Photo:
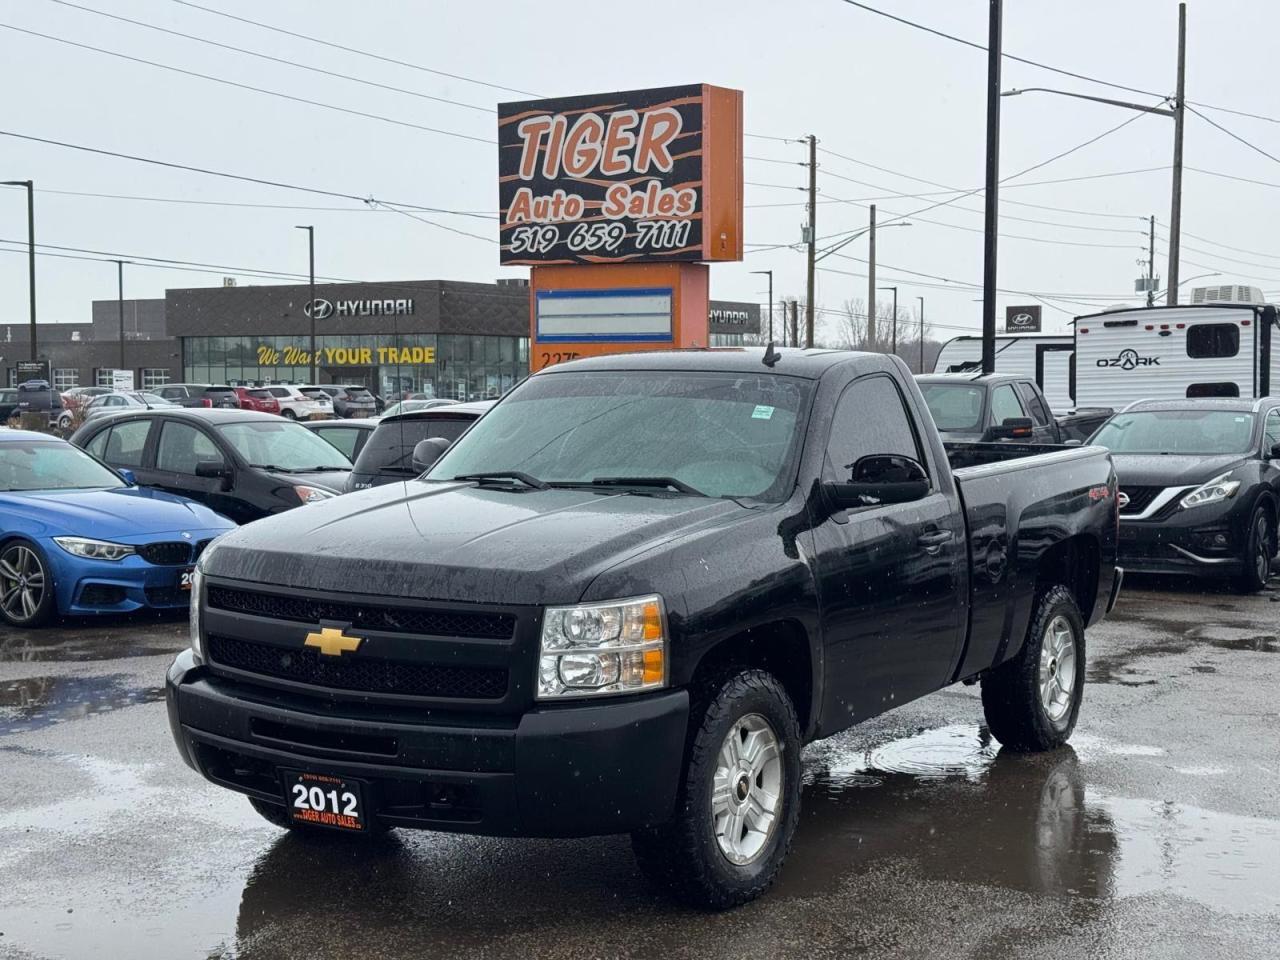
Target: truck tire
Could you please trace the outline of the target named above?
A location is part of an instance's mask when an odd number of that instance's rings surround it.
[[[1258,505],[1250,518],[1244,551],[1241,561],[1241,571],[1236,580],[1237,588],[1244,593],[1255,593],[1264,589],[1271,575],[1274,539],[1270,515],[1264,505]]]
[[[686,747],[686,765],[673,819],[664,826],[632,833],[633,846],[641,871],[687,904],[722,911],[759,897],[774,881],[788,853],[799,816],[801,746],[798,721],[789,696],[775,677],[757,668],[723,673],[696,692]]]
[[[1085,656],[1084,623],[1072,593],[1060,584],[1040,590],[1026,638],[1018,655],[982,676],[981,689],[983,707],[988,729],[1006,747],[1015,751],[1032,752],[1052,750],[1066,743],[1074,729],[1083,695]]]

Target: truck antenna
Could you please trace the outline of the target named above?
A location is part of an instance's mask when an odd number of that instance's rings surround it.
[[[771,368],[780,360],[782,356],[775,348],[775,342],[771,340],[768,344],[762,361],[764,365]]]

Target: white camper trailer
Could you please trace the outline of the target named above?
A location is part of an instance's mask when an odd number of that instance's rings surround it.
[[[1277,308],[1254,303],[1194,303],[1183,306],[1122,309],[1076,318],[1076,365],[1075,398],[1080,407],[1109,407],[1120,409],[1136,400],[1208,397],[1256,397],[1270,395],[1280,387],[1280,361],[1274,348]]]
[[[1039,385],[1054,412],[1065,413],[1075,408],[1074,393],[1074,338],[1070,335],[1018,334],[995,337],[995,372],[1032,378]],[[935,360],[934,373],[981,372],[982,337],[965,335],[953,338],[944,344]]]

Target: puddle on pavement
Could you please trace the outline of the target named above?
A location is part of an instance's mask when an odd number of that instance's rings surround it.
[[[1160,749],[1078,735],[1079,754],[1070,746],[1045,754],[1018,754],[1000,748],[982,727],[959,725],[928,730],[867,750],[822,753],[807,765],[801,829],[777,892],[801,897],[823,895],[842,879],[901,859],[910,873],[948,882],[981,882],[1036,894],[1064,895],[1096,901],[1158,892],[1181,896],[1226,913],[1274,912],[1280,908],[1280,821],[1227,815],[1180,804],[1106,796],[1088,788],[1085,759],[1096,754],[1157,755]],[[1187,768],[1185,775],[1214,776],[1228,773],[1217,768]]]
[[[1136,661],[1146,659],[1179,655],[1194,651],[1216,651],[1259,653],[1280,653],[1280,642],[1276,635],[1209,636],[1204,634],[1216,626],[1163,621],[1147,621],[1148,625],[1160,629],[1169,629],[1171,624],[1181,632],[1170,634],[1160,641],[1137,643],[1115,654],[1091,659],[1087,668],[1088,682],[1136,687],[1156,684],[1158,680],[1133,667]],[[1206,664],[1195,664],[1190,669],[1196,673],[1215,673],[1217,668]],[[1231,627],[1216,627],[1228,633],[1232,632]]]
[[[188,629],[185,616],[167,614],[162,617],[149,614],[66,621],[41,630],[23,630],[0,626],[0,662],[82,662],[177,653],[187,645]]]
[[[37,730],[52,725],[137,704],[163,699],[165,690],[158,686],[140,688],[127,685],[128,675],[114,674],[103,676],[84,677],[68,676],[40,676],[0,682],[0,736]]]

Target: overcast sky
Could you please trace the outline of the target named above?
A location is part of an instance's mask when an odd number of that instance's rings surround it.
[[[822,148],[891,172],[820,154],[820,237],[865,225],[866,198],[878,198],[881,221],[947,198],[894,196],[938,191],[913,177],[955,188],[979,187],[984,175],[986,54],[834,0],[649,0],[642,4],[412,0],[195,0],[205,6],[471,80],[550,97],[703,81],[744,90],[746,132],[781,139],[816,133]],[[43,0],[10,0],[0,5],[0,23],[400,122],[369,120],[0,28],[3,130],[348,194],[484,214],[497,209],[496,152],[495,135],[494,105],[527,96],[325,47],[168,0],[73,0],[80,6],[410,91],[403,93],[321,75]],[[495,220],[447,214],[415,214],[482,237],[455,234],[398,213],[277,188],[229,181],[0,136],[0,178],[36,180],[37,241],[107,253],[228,265],[203,274],[127,265],[125,297],[161,297],[166,288],[212,285],[248,269],[306,273],[305,235],[294,224],[316,225],[318,274],[356,280],[458,279],[488,281],[523,271],[498,267]],[[999,280],[1002,306],[1045,299],[1046,329],[1064,329],[1072,314],[1128,299],[1145,257],[1147,215],[1157,216],[1157,273],[1164,274],[1173,122],[1167,119],[1041,93],[1004,99],[1001,175],[1015,174],[1135,117],[1121,130],[1009,183],[1002,203]],[[1182,278],[1217,271],[1207,282],[1245,282],[1280,293],[1280,165],[1188,114],[1185,164],[1271,186],[1189,171],[1185,175]],[[1070,3],[1006,3],[1005,52],[1162,95],[1174,90],[1177,12],[1175,0],[1074,0]],[[982,273],[981,194],[930,211],[879,236],[880,282],[898,284],[904,305],[923,295],[938,336],[980,326],[979,292],[907,272],[979,285]],[[1270,0],[1200,0],[1189,4],[1187,100],[1280,118],[1275,72],[1280,5]],[[795,243],[803,220],[804,147],[749,136],[746,167],[746,242],[759,245]],[[40,319],[86,322],[91,300],[115,297],[114,264],[38,258]],[[764,268],[775,270],[775,297],[804,295],[804,257],[798,250],[751,248],[744,262],[713,267],[712,296],[765,302]],[[870,5],[985,44],[988,4],[980,0],[869,0]],[[1005,60],[1003,88],[1043,86],[1155,104],[1154,98],[1073,79]],[[867,293],[863,262],[830,256],[819,275],[817,300],[826,309]],[[25,248],[2,245],[0,280],[0,322],[27,320]],[[1280,123],[1206,110],[1207,115],[1267,152],[1280,157]],[[26,243],[25,198],[20,190],[0,189],[0,239]],[[54,191],[338,209],[304,210],[75,196]],[[1159,169],[1067,183],[1014,185],[1147,169]],[[862,238],[841,252],[865,259]]]

